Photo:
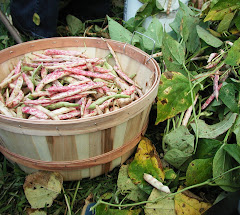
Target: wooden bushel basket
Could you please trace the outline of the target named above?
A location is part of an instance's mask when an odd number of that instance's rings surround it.
[[[59,121],[37,121],[10,117],[0,114],[0,151],[10,160],[17,163],[24,172],[29,173],[37,170],[58,171],[63,175],[64,180],[78,180],[89,177],[92,178],[108,172],[125,161],[133,152],[142,135],[144,134],[147,128],[150,109],[156,96],[160,78],[160,69],[156,61],[144,52],[131,45],[111,40],[107,40],[116,53],[124,72],[129,75],[133,74],[137,74],[134,80],[141,86],[145,96],[118,110],[102,115],[85,118]],[[51,48],[83,51],[90,57],[105,57],[109,52],[105,41],[100,38],[62,37],[58,38],[42,39],[19,44],[0,51],[0,82],[7,76],[17,63],[25,54]]]

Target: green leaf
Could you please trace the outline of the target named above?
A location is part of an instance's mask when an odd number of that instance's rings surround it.
[[[171,55],[169,56],[164,56],[167,57],[170,62],[175,61],[179,64],[181,65],[184,64],[185,58],[185,52],[183,46],[175,40],[169,35],[166,33],[164,34],[163,43],[163,57],[164,55],[164,50],[168,49],[169,50]]]
[[[142,18],[146,18],[150,16],[152,16],[160,12],[161,10],[158,9],[158,7],[156,7],[156,0],[152,0],[145,2],[138,10],[135,16],[136,18],[137,19]]]
[[[103,204],[100,204],[96,207],[94,215],[104,215],[102,214],[107,215],[136,215],[140,214],[141,210],[142,210],[141,208],[132,210],[132,209],[127,210],[113,209],[109,208],[108,206]]]
[[[184,41],[186,42],[186,47],[188,51],[192,53],[196,52],[197,48],[201,47],[200,46],[200,40],[197,31],[196,27],[199,23],[199,18],[187,16],[183,16],[183,21],[182,26],[183,24],[183,33],[182,31]]]
[[[107,16],[109,28],[109,32],[111,39],[116,40],[122,42],[130,43],[129,42],[131,41],[132,37],[132,33],[125,28],[120,24],[114,20]],[[133,44],[140,41],[138,36],[134,36],[133,40]]]
[[[185,126],[179,126],[179,127],[175,129],[169,133],[164,136],[163,143],[163,150],[166,152],[174,148],[178,149],[183,152],[188,153],[192,153],[194,149],[194,135],[190,133],[187,127]]]
[[[144,179],[143,177],[144,173],[147,173],[151,175],[158,180],[162,182],[164,179],[164,174],[161,162],[159,157],[154,146],[149,139],[143,137],[138,146],[136,154],[135,153],[134,159],[130,164],[128,170],[128,174],[131,179],[133,182],[135,184],[144,191],[149,194],[150,194],[152,190],[152,186],[147,183]]]
[[[193,154],[183,152],[178,149],[174,149],[176,148],[172,149],[166,152],[166,154],[164,156],[164,160],[165,160],[170,164],[175,167],[175,168],[180,169],[180,168],[192,155]]]
[[[198,119],[197,121],[198,127],[198,131],[196,129],[196,123],[191,123],[191,125],[195,133],[198,132],[198,136],[200,138],[204,138],[213,139],[219,136],[224,133],[230,128],[231,128],[234,123],[236,119],[237,115],[236,113],[229,113],[225,118],[224,120],[218,123],[211,125],[206,124],[205,121]]]
[[[212,178],[212,166],[213,158],[208,158],[206,159],[196,159],[194,160],[190,163],[186,172],[186,185],[189,186],[204,182],[205,181],[211,178]]]
[[[126,198],[136,202],[141,201],[145,201],[148,197],[148,195],[143,191],[136,185],[135,185],[129,177],[128,174],[128,169],[129,165],[122,165],[119,171],[119,173],[117,183],[118,188],[121,192],[122,194],[126,194]]]
[[[162,5],[160,0],[156,0],[156,7],[160,10],[164,10],[163,6]]]
[[[222,145],[220,141],[213,139],[199,139],[195,156],[194,157],[198,159],[203,159],[210,158],[214,157],[216,153],[221,146]]]
[[[237,104],[235,93],[236,95],[235,85],[232,83],[227,83],[226,85],[222,86],[222,87],[219,93],[219,97],[222,101],[232,112],[237,113],[239,112],[238,102]]]
[[[180,112],[184,111],[190,106],[192,102],[191,98],[189,82],[188,78],[183,75],[183,74],[176,72],[164,72],[161,77],[161,79],[158,90],[157,101],[157,115],[156,124],[157,124],[165,120],[173,117]]]
[[[224,145],[223,148],[228,154],[232,157],[240,164],[240,146],[236,144],[226,144],[228,145]]]
[[[235,13],[229,13],[225,15],[222,20],[219,24],[217,30],[217,32],[221,33],[225,31],[228,31],[230,25],[235,15]]]
[[[240,38],[238,38],[234,43],[230,50],[229,50],[227,58],[225,59],[225,63],[232,66],[236,66],[239,65],[240,61]]]
[[[175,212],[174,200],[173,197],[168,197],[164,198],[167,194],[158,190],[154,188],[152,191],[150,196],[149,197],[148,201],[153,201],[159,198],[163,197],[163,199],[161,199],[153,203],[147,203],[145,207],[144,211],[146,215],[173,215],[177,214]]]
[[[72,15],[67,15],[66,19],[68,27],[72,35],[75,35],[83,29],[83,24],[81,20],[76,17]]]
[[[35,25],[39,26],[40,24],[40,16],[36,13],[34,13],[33,16],[33,21],[35,24]]]
[[[155,42],[155,49],[160,49],[162,45],[163,29],[162,25],[159,20],[155,17],[154,17],[148,27],[146,32],[144,34],[149,37],[153,39]],[[145,49],[149,50],[153,50],[154,45],[153,41],[148,38],[143,36],[142,38],[143,40],[143,45]]]
[[[236,9],[240,8],[240,4],[239,0],[233,0],[229,1],[223,0],[219,0],[210,10],[207,15],[205,19],[204,18],[205,23],[207,21],[213,20],[211,21],[222,20],[226,14],[230,13]]]
[[[194,135],[191,134],[185,126],[181,126],[164,136],[163,143],[163,149],[165,153],[164,158],[166,161],[175,167],[179,169],[192,155],[194,148]]]
[[[196,26],[197,32],[199,37],[209,45],[214,47],[216,48],[220,47],[223,43],[221,40],[214,36],[208,31],[198,25]]]
[[[177,178],[177,174],[175,173],[173,169],[172,169],[166,168],[168,169],[164,169],[165,177],[166,180],[173,180]]]
[[[235,124],[233,130],[233,132],[236,136],[236,140],[238,145],[240,146],[240,119],[239,114],[235,122]]]
[[[235,20],[235,24],[239,32],[240,30],[240,12],[238,12],[238,14],[235,19],[234,22]]]
[[[233,161],[232,157],[221,147],[217,152],[213,160],[213,176],[214,178],[220,175],[236,166],[236,165]],[[224,190],[230,192],[234,192],[240,189],[240,171],[239,169],[235,171],[232,171],[216,179],[215,182],[218,185]]]

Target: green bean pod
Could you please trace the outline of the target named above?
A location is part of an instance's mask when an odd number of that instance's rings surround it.
[[[130,96],[128,95],[120,94],[116,94],[114,95],[113,95],[102,97],[93,102],[88,108],[89,109],[95,109],[96,107],[96,105],[100,105],[107,100],[113,98],[117,98],[115,99],[122,98],[130,98]]]
[[[31,79],[33,84],[36,86],[37,86],[36,80],[35,79],[37,74],[42,67],[42,64],[41,64],[33,71]]]
[[[58,103],[51,104],[45,107],[48,109],[53,110],[63,107],[76,107],[80,105],[81,104],[76,103],[62,102],[56,102]]]
[[[34,68],[32,67],[26,66],[22,66],[21,68],[22,72],[25,72],[34,70]]]

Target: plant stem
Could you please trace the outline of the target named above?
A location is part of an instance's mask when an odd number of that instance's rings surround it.
[[[91,211],[95,209],[99,204],[103,204],[114,207],[131,207],[145,204],[150,203],[156,203],[156,202],[161,200],[165,198],[172,197],[187,190],[203,186],[208,185],[213,186],[217,186],[215,185],[217,184],[213,183],[217,178],[221,177],[230,172],[235,170],[240,169],[240,165],[238,166],[233,168],[211,179],[209,179],[201,183],[189,186],[178,191],[174,193],[171,193],[165,196],[162,196],[151,201],[145,201],[129,204],[114,204],[107,202],[101,200],[101,199],[90,209]]]
[[[76,187],[72,201],[71,206],[71,211],[73,208],[76,197],[80,184],[80,179],[77,183]]]
[[[196,134],[196,140],[193,154],[197,153],[196,152],[198,141],[198,125],[197,121],[196,112],[194,104],[195,97],[194,99],[193,90],[195,88],[192,88],[192,83],[190,77],[190,73],[188,69],[187,69],[185,64],[183,64],[183,66],[186,71],[188,75],[189,83],[190,90],[192,103],[192,109],[195,122],[196,126],[196,131],[195,136]]]
[[[71,215],[71,209],[68,198],[65,192],[64,188],[63,187],[63,192],[66,203],[68,211],[68,215]]]

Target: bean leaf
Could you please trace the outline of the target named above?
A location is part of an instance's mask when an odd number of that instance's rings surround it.
[[[219,93],[219,97],[222,101],[232,112],[237,113],[239,112],[239,108],[237,103],[235,93],[236,95],[235,85],[233,83],[229,83],[225,85],[224,85],[221,89]]]
[[[221,146],[221,142],[217,140],[213,139],[199,139],[197,147],[197,149],[196,153],[194,157],[199,159],[203,159],[210,158],[214,157],[216,153]]]
[[[212,206],[210,203],[205,202],[199,197],[187,190],[187,191],[177,194],[176,194],[174,199],[175,203],[175,208],[176,214],[180,214],[193,215],[202,214],[208,209]],[[182,185],[178,190],[179,191],[183,189]]]
[[[204,18],[205,23],[207,21],[213,20],[211,21],[222,20],[226,14],[230,13],[236,9],[240,8],[240,4],[239,0],[233,0],[229,1],[223,0],[219,0],[211,9],[208,13],[205,19]]]
[[[186,185],[189,186],[203,182],[211,178],[212,178],[212,166],[213,158],[209,158],[205,159],[196,159],[191,162],[188,167],[186,173]]]
[[[36,209],[37,208],[44,208],[45,206],[49,207],[52,205],[53,201],[58,195],[61,192],[63,180],[62,176],[58,173],[54,172],[49,172],[41,171],[28,175],[26,178],[25,182],[23,186],[25,194],[26,197],[32,208]]]
[[[67,15],[66,19],[68,26],[69,29],[72,35],[75,35],[80,32],[83,28],[84,27],[82,21],[76,17],[72,15]]]
[[[226,144],[228,145],[224,145],[223,148],[227,153],[231,156],[240,164],[240,146],[236,144]]]
[[[139,189],[140,188],[147,193],[150,194],[152,190],[152,186],[147,183],[143,178],[144,173],[147,173],[151,175],[160,181],[164,181],[164,174],[161,162],[159,157],[154,146],[149,139],[143,137],[138,146],[134,159],[130,164],[128,170],[128,174],[129,176],[132,180],[134,184],[138,185]]]
[[[109,28],[109,32],[111,39],[116,40],[122,42],[130,43],[132,37],[132,33],[125,28],[120,24],[108,16],[107,16]],[[133,39],[133,45],[135,42],[139,42],[139,37],[137,36],[136,35]]]
[[[196,123],[191,123],[191,125],[195,133],[199,132],[198,133],[198,137],[201,138],[206,138],[213,139],[219,136],[224,133],[230,128],[231,128],[236,119],[237,115],[236,113],[229,113],[225,118],[224,120],[218,123],[211,125],[206,124],[204,120],[197,119],[198,128],[198,131],[196,128]]]
[[[185,126],[181,126],[164,136],[163,143],[163,149],[165,153],[164,158],[166,161],[175,167],[179,169],[192,155],[192,153],[194,149],[194,135],[191,134]]]
[[[186,77],[182,74],[178,72],[167,72],[169,71],[162,73],[161,79],[158,90],[157,101],[157,118],[155,123],[157,124],[165,120],[173,117],[180,112],[184,111],[190,106],[192,102],[191,98],[189,82],[188,78]]]
[[[198,35],[201,39],[211,46],[215,47],[215,48],[219,47],[224,43],[221,40],[214,36],[208,31],[198,25],[196,27]]]
[[[107,215],[136,215],[140,214],[141,210],[142,210],[141,208],[137,209],[128,209],[130,210],[124,209],[125,210],[113,209],[109,208],[109,206],[102,204],[100,204],[96,207],[94,215],[95,214],[96,215],[104,215],[102,214]]]
[[[239,65],[240,61],[240,38],[237,40],[236,40],[230,50],[229,50],[227,58],[225,59],[225,63],[231,65],[231,66],[235,66]]]
[[[235,124],[233,130],[233,131],[236,136],[236,140],[238,145],[240,146],[240,117],[238,116],[235,122]]]
[[[183,46],[171,37],[169,34],[165,33],[164,35],[163,42],[163,54],[165,50],[169,50],[170,52],[170,56],[168,56],[162,55],[165,57],[163,58],[168,58],[168,60],[172,62],[175,61],[179,64],[182,65],[184,63],[185,59],[185,52]]]
[[[162,25],[159,20],[155,17],[156,18],[153,18],[150,24],[147,29],[147,30],[144,34],[149,37],[153,39],[155,42],[155,48],[159,50],[162,45],[163,29]],[[143,45],[145,49],[149,50],[153,50],[154,45],[153,41],[148,38],[143,36],[142,38],[143,40]]]
[[[224,148],[224,144],[217,152],[213,160],[213,176],[214,178],[222,174],[231,169],[237,165],[238,164],[234,163],[232,158]],[[215,180],[215,183],[220,186],[223,190],[227,191],[232,192],[236,191],[240,189],[240,170],[238,169],[239,170],[229,172],[229,173],[223,175]]]
[[[136,202],[140,201],[144,201],[147,199],[148,195],[143,191],[136,185],[135,185],[129,177],[128,174],[128,166],[130,165],[122,165],[119,171],[119,173],[117,183],[118,189],[122,192],[120,193],[126,194],[126,198]]]
[[[217,30],[220,34],[221,33],[228,30],[228,28],[229,28],[232,21],[234,17],[235,13],[229,13],[225,15],[222,20],[219,24]]]
[[[148,199],[148,201],[153,201],[159,198],[163,197],[163,199],[160,199],[160,200],[153,203],[147,203],[144,211],[146,215],[175,215],[174,202],[174,201],[173,197],[168,197],[164,198],[167,194],[158,190],[154,188],[151,193],[151,194]]]

